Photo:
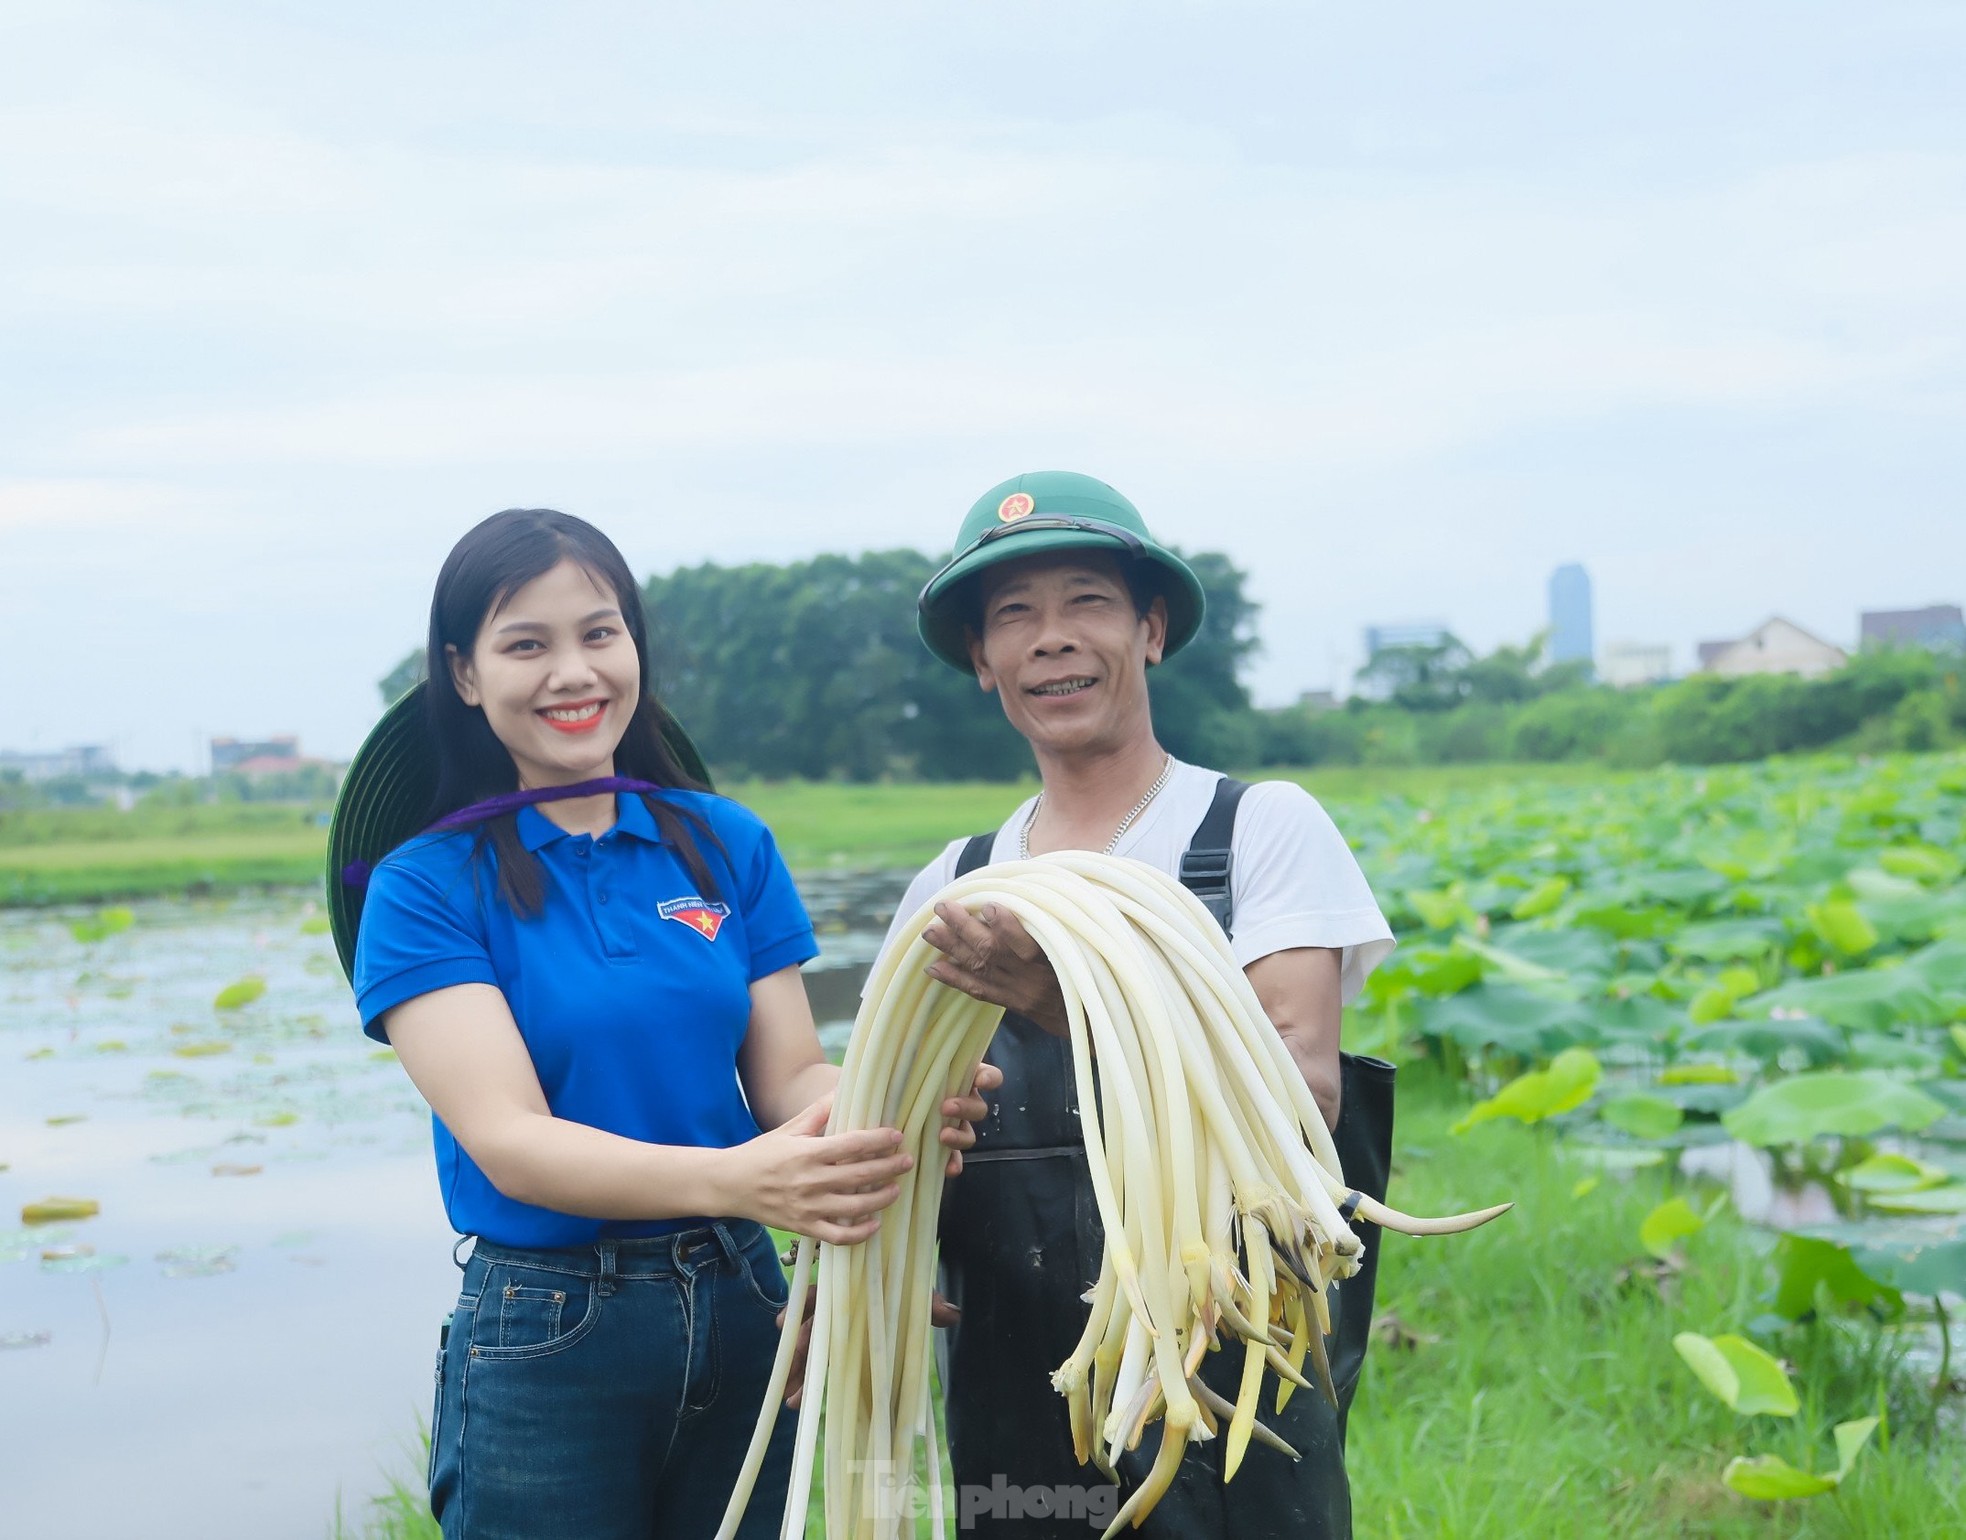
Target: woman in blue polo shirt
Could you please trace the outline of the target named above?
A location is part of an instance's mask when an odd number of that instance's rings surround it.
[[[824,1061],[797,967],[816,953],[811,928],[768,830],[748,811],[703,789],[694,750],[649,691],[646,634],[637,588],[615,547],[589,524],[549,510],[507,510],[470,531],[446,560],[433,596],[425,684],[390,711],[349,769],[331,837],[331,916],[367,1033],[392,1045],[431,1107],[439,1178],[452,1226],[475,1241],[440,1359],[430,1467],[431,1504],[451,1540],[707,1536],[715,1530],[762,1402],[786,1288],[766,1224],[845,1244],[870,1237],[909,1160],[894,1129],[825,1135],[837,1069]],[[776,1534],[795,1420],[782,1417],[742,1535]],[[983,1104],[972,1096],[945,1103],[951,1151],[967,1147]]]

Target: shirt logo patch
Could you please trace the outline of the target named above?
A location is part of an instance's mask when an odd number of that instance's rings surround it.
[[[700,896],[693,895],[663,902],[658,907],[659,917],[687,925],[710,941],[715,941],[724,920],[730,913],[729,907],[722,903],[705,902]]]

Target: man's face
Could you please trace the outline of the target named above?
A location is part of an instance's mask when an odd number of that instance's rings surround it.
[[[970,634],[970,650],[980,686],[999,695],[1009,721],[1038,749],[1068,752],[1116,748],[1151,725],[1145,668],[1161,660],[1166,636],[1166,604],[1157,597],[1144,615],[1137,612],[1117,560],[1100,552],[1073,552],[1035,556],[989,568],[981,577],[980,632]]]

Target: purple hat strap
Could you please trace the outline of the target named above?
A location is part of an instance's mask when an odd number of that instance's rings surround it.
[[[612,793],[654,793],[664,789],[654,784],[634,778],[610,776],[564,785],[524,789],[495,796],[469,805],[444,816],[427,827],[422,833],[445,832],[469,827],[539,803]],[[341,874],[344,884],[353,887],[365,887],[373,869],[371,863],[357,860],[345,866]]]

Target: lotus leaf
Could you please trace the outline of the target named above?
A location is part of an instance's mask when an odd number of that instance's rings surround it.
[[[1715,920],[1687,926],[1667,940],[1668,949],[1679,955],[1710,962],[1759,959],[1777,950],[1784,940],[1785,928],[1780,921],[1768,918],[1740,918]]]
[[[1664,1149],[1566,1143],[1563,1148],[1564,1158],[1607,1172],[1640,1170],[1663,1165],[1668,1157]]]
[[[1668,1066],[1661,1071],[1658,1082],[1663,1086],[1704,1085],[1712,1084],[1736,1085],[1740,1078],[1738,1072],[1729,1064],[1713,1062],[1684,1062]]]
[[[1729,1131],[1744,1142],[1761,1146],[1799,1144],[1823,1136],[1863,1137],[1892,1126],[1915,1131],[1942,1117],[1946,1109],[1930,1096],[1874,1070],[1851,1073],[1805,1073],[1762,1087],[1744,1104],[1726,1113],[1722,1120]]]
[[[1526,920],[1548,914],[1558,908],[1573,886],[1570,879],[1560,875],[1546,878],[1522,896],[1510,909],[1511,916],[1518,920]]]
[[[1586,1039],[1585,1015],[1577,1004],[1549,999],[1516,986],[1485,983],[1428,1005],[1421,1011],[1420,1024],[1426,1032],[1451,1040],[1469,1054],[1493,1047],[1522,1058],[1539,1058]]]
[[[1648,1253],[1662,1260],[1671,1254],[1677,1241],[1698,1232],[1705,1223],[1683,1198],[1675,1196],[1655,1207],[1642,1222],[1639,1233],[1640,1243]]]
[[[1805,914],[1814,933],[1833,950],[1846,956],[1860,955],[1876,947],[1880,939],[1879,932],[1853,901],[1831,899],[1807,906]]]
[[[1896,1291],[1881,1285],[1859,1266],[1845,1246],[1834,1240],[1814,1235],[1787,1231],[1780,1238],[1773,1253],[1778,1277],[1769,1303],[1777,1314],[1789,1320],[1799,1320],[1819,1309],[1823,1299],[1835,1304],[1866,1306],[1878,1301],[1896,1301]]]
[[[1840,1460],[1836,1472],[1821,1475],[1800,1471],[1777,1456],[1737,1457],[1724,1469],[1723,1480],[1729,1487],[1747,1497],[1764,1501],[1778,1501],[1820,1495],[1837,1487],[1847,1477],[1857,1457],[1880,1423],[1877,1416],[1837,1425],[1833,1432]]]
[[[21,1224],[28,1226],[86,1219],[99,1215],[100,1207],[98,1200],[73,1197],[52,1197],[24,1205],[21,1211]]]
[[[264,995],[266,990],[265,980],[257,976],[250,976],[233,983],[220,990],[214,999],[214,1008],[221,1011],[237,1009],[256,1001]]]
[[[1933,943],[1906,958],[1903,971],[1915,971],[1936,991],[1947,994],[1966,994],[1966,940],[1952,939]]]
[[[1955,891],[1939,894],[1918,893],[1908,897],[1891,898],[1866,903],[1865,912],[1885,938],[1900,945],[1923,944],[1947,933],[1948,927],[1966,919],[1966,897]]]
[[[1960,873],[1960,860],[1954,853],[1931,845],[1915,844],[1898,844],[1878,852],[1878,863],[1887,872],[1895,876],[1933,884],[1953,881]]]
[[[1453,1126],[1453,1133],[1461,1133],[1497,1117],[1513,1117],[1525,1123],[1534,1123],[1575,1108],[1589,1100],[1601,1078],[1602,1068],[1596,1057],[1584,1048],[1570,1048],[1557,1055],[1546,1069],[1529,1072],[1504,1085],[1494,1096],[1478,1104]]]
[[[1725,969],[1695,996],[1689,1007],[1689,1015],[1694,1024],[1707,1024],[1733,1016],[1737,1003],[1758,990],[1762,982],[1760,973],[1753,967],[1735,966]]]
[[[1942,1291],[1966,1294],[1966,1219],[1933,1217],[1907,1221],[1876,1220],[1805,1227],[1793,1232],[1845,1248],[1854,1264],[1879,1286],[1902,1293],[1932,1295]]]
[[[1573,917],[1576,923],[1621,939],[1647,939],[1671,935],[1680,925],[1683,918],[1678,911],[1660,906],[1630,906],[1613,904],[1592,906],[1575,911]]]
[[[1475,922],[1475,912],[1468,903],[1464,892],[1458,886],[1443,890],[1408,890],[1400,896],[1430,930],[1447,931]]]
[[[1745,1338],[1731,1334],[1712,1339],[1684,1331],[1673,1338],[1674,1348],[1706,1387],[1727,1406],[1743,1415],[1794,1416],[1800,1406],[1786,1372],[1774,1358]]]
[[[1569,977],[1607,977],[1617,962],[1615,947],[1602,935],[1592,930],[1539,928],[1525,925],[1498,927],[1489,940],[1498,948],[1505,950],[1510,956]]]
[[[1658,1097],[1641,1094],[1629,1094],[1607,1101],[1599,1110],[1599,1116],[1607,1123],[1637,1138],[1654,1140],[1666,1138],[1678,1129],[1684,1118],[1683,1110],[1674,1103]]]
[[[1739,1002],[1743,1016],[1765,1016],[1777,1009],[1798,1011],[1841,1026],[1885,1030],[1900,1024],[1939,1025],[1949,1014],[1928,979],[1913,965],[1915,958],[1898,967],[1869,969],[1793,981]]]
[[[1954,1182],[1948,1185],[1922,1190],[1873,1193],[1868,1200],[1873,1208],[1889,1212],[1907,1214],[1966,1214],[1966,1183]]]
[[[1875,1194],[1904,1193],[1938,1186],[1950,1180],[1950,1173],[1943,1169],[1901,1154],[1883,1153],[1868,1157],[1855,1166],[1837,1174],[1836,1180],[1853,1190]]]
[[[1812,1018],[1779,1018],[1762,1021],[1732,1021],[1716,1023],[1690,1032],[1681,1040],[1681,1048],[1695,1052],[1739,1052],[1767,1061],[1796,1059],[1813,1066],[1843,1061],[1847,1051],[1847,1037],[1842,1031]]]

